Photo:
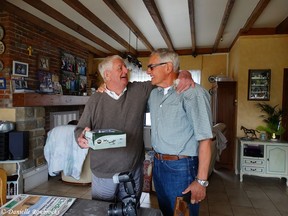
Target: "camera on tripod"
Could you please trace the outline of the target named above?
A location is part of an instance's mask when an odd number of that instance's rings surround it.
[[[118,173],[113,176],[113,182],[116,183],[123,183],[127,196],[122,199],[121,202],[114,203],[109,205],[108,214],[110,216],[137,216],[137,201],[135,187],[135,183],[131,173],[129,172],[124,172],[122,173]]]

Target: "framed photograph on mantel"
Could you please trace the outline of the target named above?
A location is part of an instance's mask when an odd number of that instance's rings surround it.
[[[271,74],[271,70],[269,69],[250,69],[249,71],[248,84],[248,100],[263,101],[269,101],[270,99],[270,92]]]
[[[13,61],[13,69],[12,74],[15,75],[19,76],[28,77],[28,75],[29,67],[27,63],[25,63],[17,61]]]

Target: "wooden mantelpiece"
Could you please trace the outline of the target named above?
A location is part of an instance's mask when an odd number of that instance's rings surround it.
[[[46,94],[30,93],[16,93],[14,94],[13,95],[13,107],[26,107],[47,106],[62,106],[81,105],[85,105],[89,98],[89,96],[83,96],[63,95],[50,95]]]

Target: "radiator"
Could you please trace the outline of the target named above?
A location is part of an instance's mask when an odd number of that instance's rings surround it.
[[[51,129],[57,126],[69,124],[67,123],[73,120],[78,120],[79,118],[79,111],[64,111],[62,112],[50,112],[50,129]]]

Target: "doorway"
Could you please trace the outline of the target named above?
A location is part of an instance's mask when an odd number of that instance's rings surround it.
[[[288,68],[286,68],[284,69],[283,84],[283,93],[282,104],[282,108],[284,115],[283,119],[282,120],[282,124],[283,126],[286,130],[284,134],[282,135],[282,139],[286,141],[288,141]]]

